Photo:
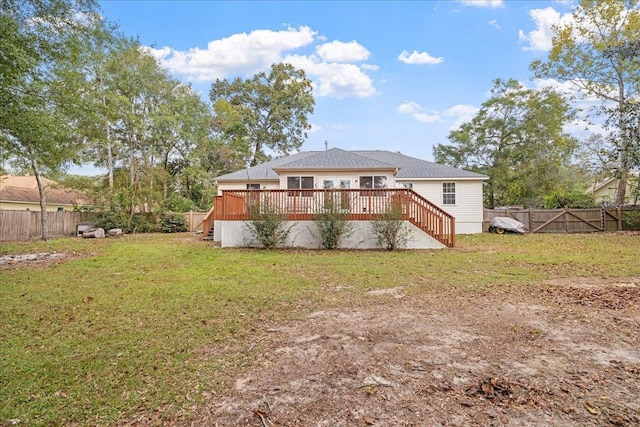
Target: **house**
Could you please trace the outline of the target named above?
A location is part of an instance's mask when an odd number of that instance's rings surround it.
[[[483,209],[482,187],[486,176],[388,151],[350,151],[334,148],[326,151],[302,152],[270,161],[253,167],[217,177],[218,189],[217,203],[223,202],[223,196],[227,195],[226,212],[219,205],[217,218],[228,218],[224,220],[214,220],[215,205],[210,218],[215,222],[214,240],[221,241],[223,246],[241,246],[239,224],[232,228],[230,222],[239,212],[229,212],[230,204],[241,206],[249,191],[261,190],[264,194],[281,195],[283,208],[292,215],[291,220],[309,221],[328,191],[338,191],[348,200],[352,220],[365,222],[380,212],[381,204],[390,197],[401,197],[405,212],[408,226],[413,225],[434,235],[436,240],[442,236],[447,217],[451,218],[451,227],[446,231],[461,234],[482,233]],[[365,244],[361,241],[353,242],[358,247],[373,247],[372,241]],[[453,246],[447,240],[444,246]],[[293,245],[301,245],[301,239]]]
[[[609,177],[600,181],[596,181],[586,190],[586,194],[592,197],[595,204],[614,204],[617,198],[618,184],[618,179],[613,177]],[[640,171],[630,171],[629,173],[625,198],[625,205],[636,205],[640,203]]]
[[[22,176],[4,175],[0,177],[0,210],[23,210],[40,211],[40,195],[35,176]],[[43,177],[42,179],[45,186],[45,193],[47,205],[47,211],[72,211],[79,206],[86,205],[86,196],[80,192],[76,190],[64,187],[52,180]]]

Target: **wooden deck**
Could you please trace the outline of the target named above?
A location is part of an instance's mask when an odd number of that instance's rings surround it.
[[[213,207],[204,219],[203,228],[205,233],[213,227],[214,221],[248,221],[257,213],[271,213],[285,215],[288,221],[311,221],[328,206],[338,207],[349,215],[347,219],[357,221],[370,221],[378,219],[391,210],[401,213],[401,218],[410,222],[446,246],[452,248],[455,244],[455,219],[449,214],[410,189],[311,189],[309,190],[223,190],[221,196],[216,196]]]

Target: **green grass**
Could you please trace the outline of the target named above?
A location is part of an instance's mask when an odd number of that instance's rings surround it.
[[[19,418],[25,425],[114,424],[137,414],[154,411],[161,417],[177,417],[208,396],[224,392],[226,381],[255,362],[256,353],[242,351],[271,324],[305,316],[308,312],[322,308],[361,303],[362,290],[402,286],[410,293],[423,294],[453,288],[468,293],[491,286],[533,286],[546,279],[576,276],[619,277],[640,275],[640,236],[616,234],[495,236],[495,235],[460,236],[456,249],[437,251],[340,251],[216,249],[204,242],[187,241],[186,235],[139,235],[116,239],[70,239],[1,245],[0,254],[66,251],[81,257],[44,267],[0,271],[0,424]],[[325,290],[338,285],[345,290],[338,295]]]

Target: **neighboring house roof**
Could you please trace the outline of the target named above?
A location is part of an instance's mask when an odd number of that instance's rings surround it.
[[[246,169],[217,177],[217,182],[248,181],[279,181],[277,171],[298,170],[328,170],[387,169],[398,170],[396,179],[472,179],[485,180],[487,176],[444,165],[427,161],[397,153],[386,151],[347,151],[334,148],[326,151],[320,151],[302,152],[277,159]]]
[[[14,202],[31,203],[40,204],[40,197],[37,182],[34,176],[19,176],[5,175],[0,177],[0,200],[8,202]],[[79,205],[86,204],[86,196],[79,191],[64,187],[52,180],[43,177],[42,179],[46,189],[45,195],[48,204],[72,205]]]
[[[587,194],[593,194],[604,188],[617,189],[617,185],[618,179],[614,177],[608,177],[599,182],[596,182],[589,187],[585,192]],[[629,178],[640,178],[640,171],[629,171]]]

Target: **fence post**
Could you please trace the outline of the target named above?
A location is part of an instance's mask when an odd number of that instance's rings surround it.
[[[617,206],[617,213],[618,231],[622,231],[623,230],[622,217],[622,208],[621,206]]]
[[[529,222],[528,227],[530,232],[532,232],[534,228],[533,225],[533,211],[531,207],[528,210],[528,216]]]

